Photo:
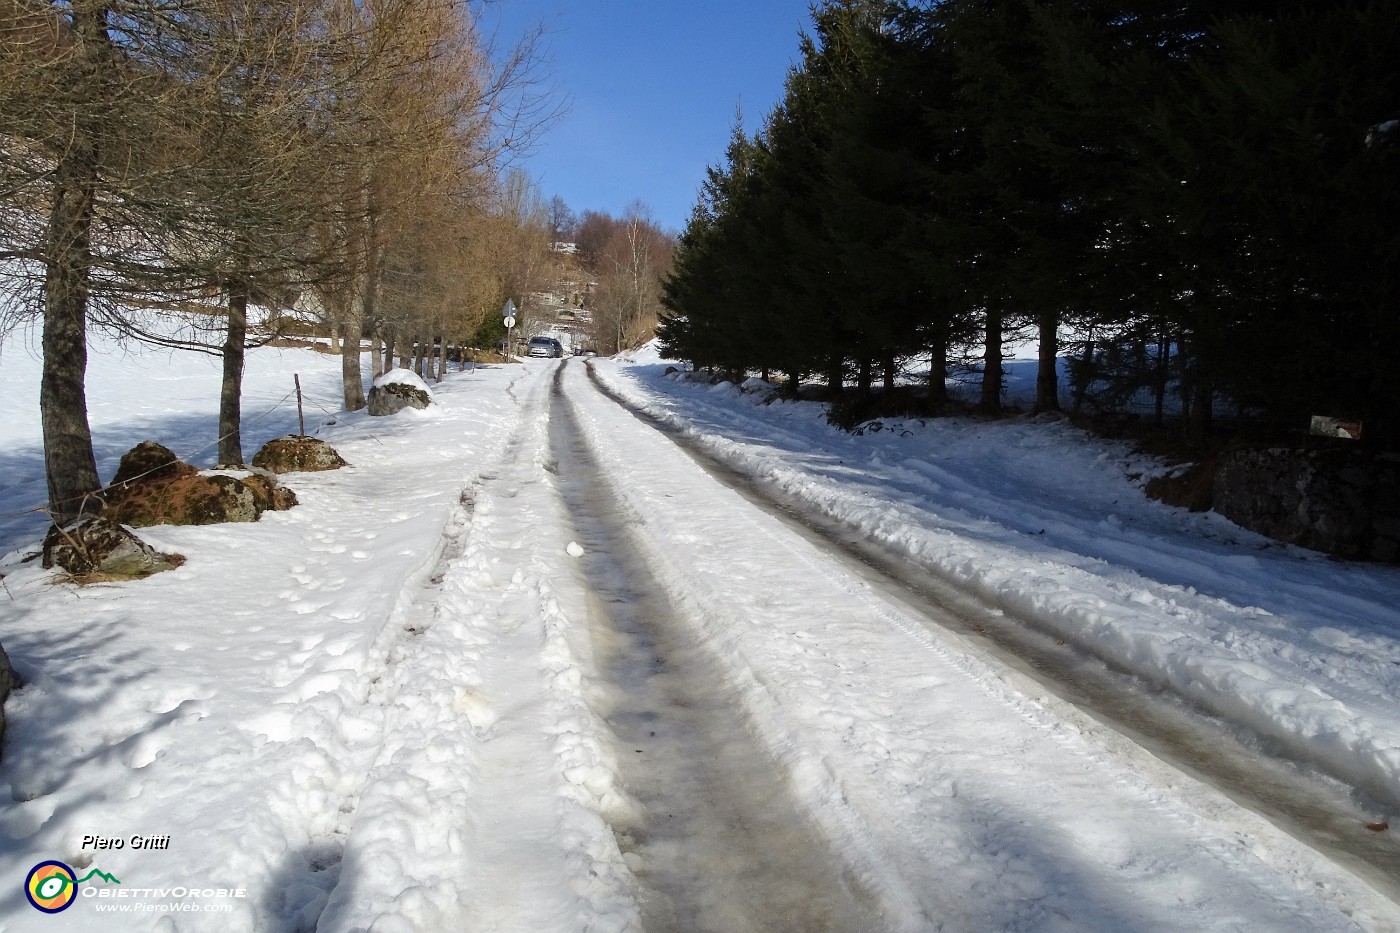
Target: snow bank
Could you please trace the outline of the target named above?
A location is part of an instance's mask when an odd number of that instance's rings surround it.
[[[890,420],[858,437],[828,427],[820,405],[778,401],[764,405],[728,384],[705,387],[663,377],[664,360],[620,366],[599,362],[595,369],[615,392],[695,437],[708,451],[1009,611],[1261,734],[1373,795],[1384,812],[1400,806],[1400,618],[1400,573],[1392,568],[1331,563],[1313,553],[1275,544],[1212,515],[1191,515],[1147,500],[1129,475],[1143,476],[1155,467],[1123,446],[1093,439],[1064,424],[1029,421]]]
[[[427,384],[419,375],[410,370],[399,368],[393,368],[374,378],[372,385],[376,387],[383,387],[398,384],[410,386],[423,392],[431,398],[432,393]]]

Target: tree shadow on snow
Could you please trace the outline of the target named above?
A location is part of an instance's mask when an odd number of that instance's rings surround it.
[[[925,902],[924,908],[931,918],[954,929],[1033,930],[1055,933],[1208,927],[1220,919],[1247,916],[1259,929],[1304,930],[1307,921],[1294,917],[1289,903],[1276,901],[1267,890],[1256,890],[1246,864],[1237,875],[1224,863],[1213,864],[1211,840],[1196,841],[1169,814],[1164,826],[1151,825],[1155,813],[1087,812],[1070,828],[1025,800],[997,799],[979,789],[970,791],[960,814],[939,823],[952,826],[953,840],[941,852],[954,864],[934,867],[947,884],[939,889],[962,892],[954,903]],[[1048,800],[1054,798],[1058,789],[1049,784],[1042,789]],[[1181,871],[1183,854],[1196,871]],[[961,885],[954,879],[965,870]],[[960,800],[947,802],[958,809]],[[958,851],[975,854],[966,859]]]
[[[129,695],[157,668],[138,650],[112,650],[112,645],[120,636],[122,621],[90,619],[81,627],[58,631],[27,618],[33,611],[20,608],[5,640],[5,650],[25,684],[6,702],[6,724],[0,780],[8,785],[8,800],[0,810],[0,822],[8,835],[3,847],[17,871],[25,871],[42,860],[59,859],[84,868],[91,860],[73,848],[80,839],[69,832],[58,843],[46,842],[45,827],[71,827],[75,815],[98,813],[106,796],[101,786],[78,794],[64,793],[73,778],[95,764],[100,768],[125,760],[144,736],[170,725],[184,713],[179,707],[158,715],[122,737],[102,715],[119,695]],[[0,886],[0,916],[23,916],[33,911],[24,896],[22,875]],[[46,810],[42,799],[58,794],[59,802]],[[24,806],[31,801],[41,801],[33,810]]]
[[[173,415],[151,419],[137,419],[123,424],[103,426],[93,429],[93,444],[100,478],[106,483],[114,476],[123,455],[143,440],[154,440],[172,450],[180,458],[202,468],[213,467],[217,453],[217,416],[202,413],[193,415]],[[42,445],[34,444],[0,452],[0,556],[42,538],[49,525],[47,513],[31,511],[47,505],[47,485]],[[298,420],[294,404],[289,411],[281,410],[254,423],[246,417],[240,432],[245,460],[250,460],[262,445],[273,438],[298,433]],[[319,418],[308,418],[308,431],[321,422]]]

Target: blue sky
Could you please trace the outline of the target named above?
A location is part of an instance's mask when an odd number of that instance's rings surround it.
[[[779,99],[787,69],[797,58],[799,35],[809,24],[809,0],[497,0],[487,6],[485,26],[499,24],[498,43],[505,44],[536,23],[548,29],[549,74],[569,109],[521,164],[537,182],[544,197],[561,196],[577,214],[589,208],[621,215],[633,200],[643,201],[661,225],[679,232],[691,210],[706,166],[720,162],[741,100],[746,128],[752,130]]]

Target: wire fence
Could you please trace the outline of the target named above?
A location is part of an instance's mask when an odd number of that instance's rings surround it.
[[[251,417],[241,421],[239,432],[246,430],[269,418],[299,395],[306,402],[333,417],[340,414],[340,410],[332,410],[298,389],[294,389],[269,408]],[[0,524],[22,520],[37,514],[49,514],[52,503],[46,501],[0,514]],[[231,431],[218,436],[210,442],[192,450],[176,455],[178,460],[188,462],[217,447],[235,432]],[[88,501],[101,496],[113,488],[113,484],[109,483],[84,495],[80,507],[80,512],[84,511]],[[134,481],[168,466],[168,464],[161,464],[134,476],[124,478],[123,483]]]

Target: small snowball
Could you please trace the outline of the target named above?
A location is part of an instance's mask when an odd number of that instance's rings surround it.
[[[566,546],[566,551],[571,557],[578,558],[583,556],[585,552],[582,546],[577,543],[572,541]]]

